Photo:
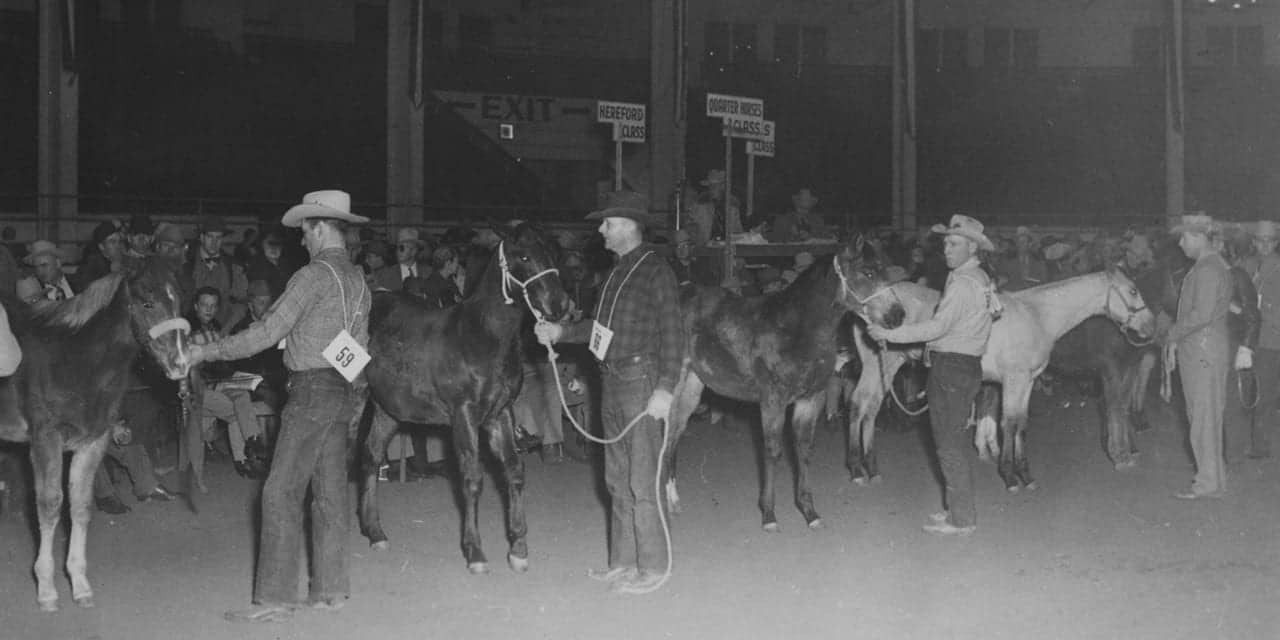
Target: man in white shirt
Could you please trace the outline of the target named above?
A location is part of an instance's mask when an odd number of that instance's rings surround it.
[[[30,304],[40,300],[62,300],[72,297],[76,293],[63,271],[64,254],[54,243],[44,240],[39,240],[31,244],[29,252],[24,261],[34,268],[34,275],[18,282],[17,287],[18,296],[24,301]]]

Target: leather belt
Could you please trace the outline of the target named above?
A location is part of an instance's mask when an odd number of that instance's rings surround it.
[[[599,362],[600,370],[605,373],[613,373],[621,369],[637,365],[645,362],[650,358],[646,353],[616,358],[610,358]]]

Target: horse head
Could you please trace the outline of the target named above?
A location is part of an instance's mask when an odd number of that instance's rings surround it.
[[[1132,332],[1144,341],[1155,333],[1155,316],[1149,308],[1134,282],[1119,269],[1114,267],[1106,269],[1107,289],[1105,308],[1105,313],[1126,333]]]
[[[121,286],[126,287],[133,334],[163,369],[168,379],[177,380],[185,378],[189,372],[188,343],[189,324],[182,316],[178,283],[172,263],[156,256],[141,260],[131,260],[125,263],[125,280]]]
[[[885,272],[886,263],[877,250],[865,241],[861,234],[857,234],[833,257],[833,269],[840,282],[841,288],[836,299],[849,310],[865,316],[870,303],[882,297],[891,283]]]
[[[501,239],[497,247],[497,259],[501,274],[503,295],[508,302],[512,301],[510,294],[512,289],[520,289],[529,308],[544,319],[555,322],[570,311],[571,301],[560,280],[554,248],[534,225],[526,223],[512,230],[495,229]]]

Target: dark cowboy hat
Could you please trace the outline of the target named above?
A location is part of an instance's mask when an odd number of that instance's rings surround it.
[[[128,233],[131,235],[145,234],[150,235],[154,234],[156,227],[148,215],[144,214],[134,214],[131,217],[126,228]]]
[[[214,215],[205,217],[199,225],[200,233],[228,233],[230,230],[223,217]]]
[[[629,218],[644,226],[648,226],[657,222],[658,218],[649,212],[647,199],[641,194],[627,190],[619,190],[609,194],[604,207],[587,215],[585,219],[590,220],[596,220],[613,217]]]
[[[100,222],[94,229],[91,236],[93,245],[100,244],[112,235],[120,233],[120,228],[115,220]]]

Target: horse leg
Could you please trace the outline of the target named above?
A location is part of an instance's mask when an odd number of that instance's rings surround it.
[[[975,433],[975,445],[980,460],[988,462],[1000,456],[1001,447],[998,433],[1000,424],[1002,407],[1001,396],[995,384],[991,383],[985,383],[980,386],[978,395],[975,400],[974,415],[976,424]]]
[[[507,538],[509,543],[508,564],[512,570],[522,573],[528,569],[527,524],[523,499],[523,493],[525,485],[525,470],[523,462],[515,448],[514,423],[512,413],[509,407],[498,413],[497,419],[490,424],[488,443],[491,450],[498,459],[502,466],[507,497],[506,513],[507,517]]]
[[[387,444],[396,431],[397,422],[374,401],[374,413],[363,451],[362,461],[363,473],[363,483],[359,512],[362,533],[367,537],[372,548],[380,551],[389,549],[388,539],[381,526],[377,495],[378,485],[377,476],[379,467],[385,462]]]
[[[791,421],[794,435],[797,461],[796,502],[810,529],[822,528],[822,522],[813,505],[813,498],[809,483],[809,466],[816,422],[825,404],[825,389],[812,396],[797,401],[794,405]]]
[[[1107,437],[1107,453],[1117,471],[1133,468],[1135,464],[1129,419],[1129,401],[1132,395],[1132,386],[1136,377],[1136,371],[1122,371],[1117,364],[1112,363],[1105,366],[1101,374],[1105,407],[1104,406]]]
[[[1012,435],[1012,439],[1006,441],[1005,452],[1012,451],[1014,478],[1015,482],[1010,490],[1016,490],[1018,481],[1030,491],[1038,488],[1030,473],[1025,447],[1026,430],[1028,419],[1028,408],[1033,381],[1032,376],[1028,375],[1005,380],[1003,403],[1004,409],[1005,435]]]
[[[69,476],[69,496],[71,527],[66,568],[71,582],[73,599],[80,607],[89,608],[94,606],[92,588],[87,578],[87,561],[85,551],[88,527],[91,517],[91,504],[93,480],[105,452],[110,432],[106,432],[98,440],[77,450],[72,456]]]
[[[673,402],[669,414],[667,449],[661,461],[668,509],[670,513],[679,513],[681,509],[676,480],[676,457],[677,445],[687,427],[690,417],[697,408],[705,385],[697,375],[691,371],[687,370],[675,386]]]
[[[1134,374],[1135,378],[1130,389],[1130,395],[1126,405],[1131,415],[1130,420],[1130,427],[1136,432],[1142,432],[1150,429],[1151,425],[1145,410],[1145,405],[1152,373],[1157,361],[1157,353],[1153,350],[1148,350],[1142,354],[1140,360],[1135,366],[1136,370]]]
[[[62,488],[63,461],[61,436],[55,432],[53,425],[35,425],[29,453],[33,471],[40,539],[39,548],[33,570],[37,581],[37,599],[41,611],[56,611],[58,607],[58,594],[54,579],[53,543],[60,517],[63,497]]]
[[[869,348],[864,332],[859,325],[855,325],[855,345],[862,367],[858,380],[851,395],[847,431],[846,465],[854,482],[863,487],[872,476],[874,463],[868,461],[868,455],[872,450],[876,417],[879,413],[886,389],[883,382],[881,359],[882,353]]]
[[[775,532],[779,530],[774,507],[774,486],[776,466],[781,457],[782,428],[786,418],[786,405],[776,398],[765,398],[761,403],[761,408],[763,453],[762,460],[761,489],[759,499],[759,506],[762,513],[764,531]]]
[[[483,490],[483,473],[479,457],[479,433],[481,429],[496,429],[501,427],[487,424],[487,420],[471,414],[476,410],[473,405],[468,405],[455,413],[462,421],[461,426],[455,424],[453,431],[453,440],[462,479],[464,509],[462,547],[469,571],[475,575],[488,573],[488,564],[482,548],[478,525],[478,503]],[[512,417],[508,412],[505,424],[498,422],[507,429],[513,447],[515,437]]]

